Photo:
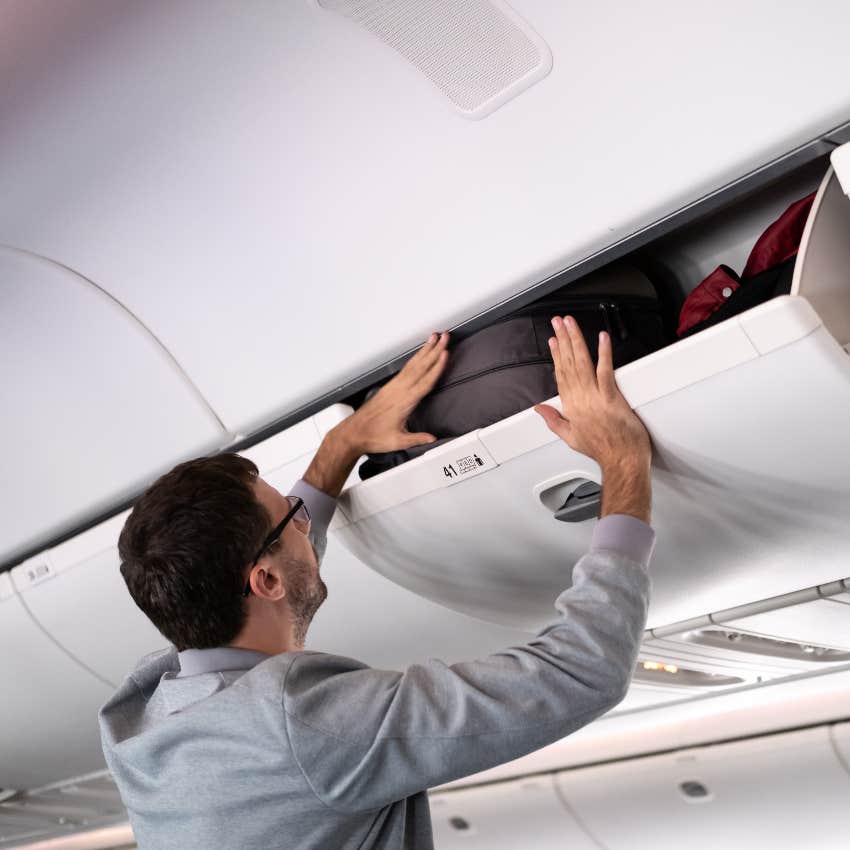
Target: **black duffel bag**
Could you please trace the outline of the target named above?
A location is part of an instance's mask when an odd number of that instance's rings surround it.
[[[631,266],[619,263],[575,282],[452,345],[450,361],[435,388],[416,408],[408,420],[409,431],[432,433],[438,441],[398,451],[370,455],[358,471],[363,480],[419,456],[438,445],[501,420],[558,394],[548,339],[552,336],[551,317],[570,315],[578,322],[595,363],[599,331],[609,332],[615,369],[673,342],[662,298],[647,276]]]

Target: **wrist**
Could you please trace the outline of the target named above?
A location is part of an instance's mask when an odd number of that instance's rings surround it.
[[[606,462],[600,463],[603,479],[625,479],[648,478],[650,473],[651,455],[634,455],[620,457]]]
[[[638,458],[632,462],[628,460],[603,467],[601,516],[612,514],[621,514],[630,515],[649,523],[651,510],[651,480],[649,458],[645,462]]]
[[[350,460],[355,462],[367,451],[358,438],[356,428],[351,425],[353,417],[350,417],[333,428],[325,435],[323,442],[334,456],[344,461]]]

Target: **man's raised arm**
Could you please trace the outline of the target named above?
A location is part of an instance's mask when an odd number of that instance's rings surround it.
[[[596,459],[603,471],[602,517],[595,529],[591,548],[573,568],[572,585],[555,601],[556,617],[530,642],[477,660],[450,666],[435,660],[412,666],[403,673],[372,669],[347,659],[335,659],[330,669],[327,655],[303,653],[291,664],[282,695],[288,735],[295,755],[316,796],[329,807],[342,812],[371,811],[425,789],[509,761],[555,741],[585,725],[618,703],[628,688],[645,624],[649,595],[648,565],[655,537],[647,523],[650,515],[650,441],[644,427],[615,386],[609,337],[601,335],[596,371],[575,322],[555,319],[552,346],[563,414],[545,405],[536,408],[551,429],[574,449]],[[533,550],[523,568],[534,570]],[[565,563],[565,587],[571,565]]]

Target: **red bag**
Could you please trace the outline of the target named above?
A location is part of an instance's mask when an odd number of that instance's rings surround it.
[[[721,265],[700,283],[687,298],[681,310],[677,335],[681,337],[692,327],[706,320],[725,303],[727,298],[750,279],[789,260],[796,255],[815,196],[815,192],[789,206],[783,214],[765,230],[752,249],[740,280],[729,266]]]

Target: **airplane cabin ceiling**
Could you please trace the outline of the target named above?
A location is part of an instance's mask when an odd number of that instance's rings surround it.
[[[109,291],[158,335],[233,433],[253,429],[411,348],[434,328],[447,328],[848,119],[850,94],[840,81],[850,72],[844,36],[848,8],[841,2],[823,3],[818,16],[802,16],[766,0],[744,4],[724,0],[701,8],[668,1],[648,9],[607,0],[587,5],[518,0],[512,6],[552,48],[552,73],[480,121],[468,121],[413,65],[352,22],[311,2],[131,2],[66,0],[60,29],[48,1],[10,0],[0,12],[3,29],[24,34],[40,57],[13,65],[0,119],[0,182],[5,187],[0,240],[66,264]],[[716,61],[718,48],[735,61]]]
[[[44,259],[0,246],[0,376],[4,405],[2,424],[4,490],[0,502],[0,561],[12,558],[21,550],[74,525],[128,497],[179,460],[227,443],[227,436],[215,415],[157,340],[107,294],[68,269]]]

